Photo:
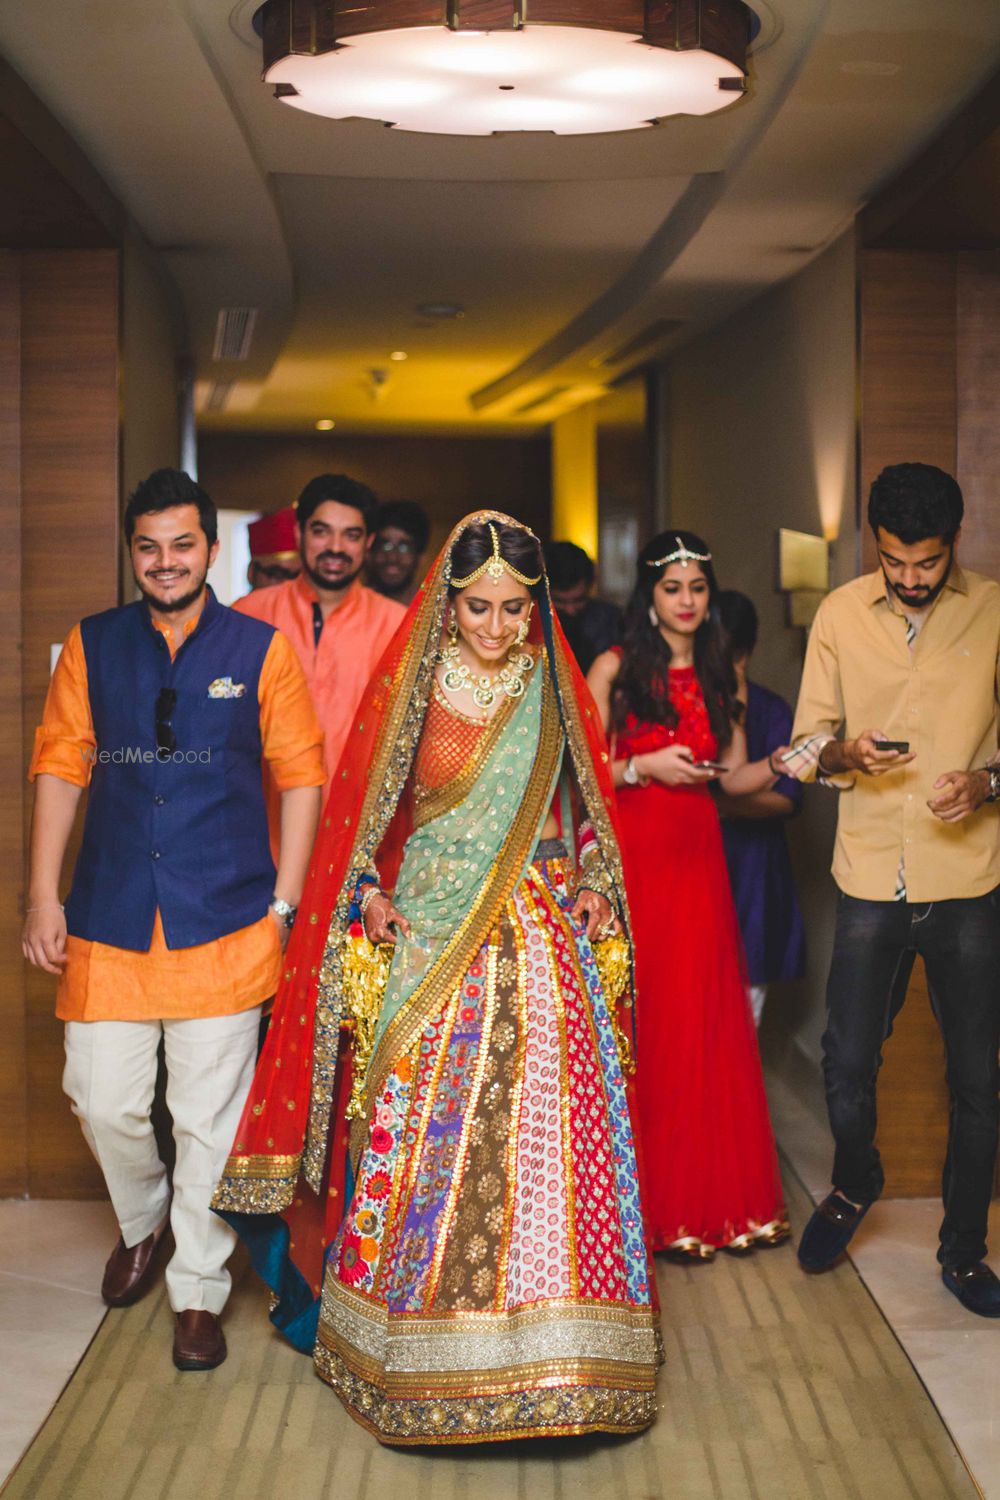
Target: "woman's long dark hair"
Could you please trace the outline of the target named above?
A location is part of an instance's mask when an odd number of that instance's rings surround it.
[[[532,533],[522,528],[493,522],[477,522],[466,527],[454,544],[451,556],[451,577],[466,578],[490,558],[493,552],[491,525],[496,532],[501,557],[526,577],[539,578],[539,583],[529,587],[529,592],[537,598],[543,587],[544,566],[540,542]],[[456,591],[452,585],[448,591],[453,596]]]
[[[622,729],[629,711],[644,722],[676,727],[679,718],[669,698],[669,672],[672,650],[650,618],[654,589],[667,568],[649,566],[652,561],[667,556],[682,546],[692,553],[709,554],[708,544],[694,533],[679,530],[662,533],[650,540],[638,555],[636,584],[626,609],[622,664],[612,692],[612,722],[615,729]],[[695,564],[705,576],[709,591],[709,612],[694,637],[694,666],[704,697],[712,731],[721,751],[731,742],[733,724],[742,721],[743,707],[736,696],[737,686],[727,639],[718,613],[718,584],[711,560]]]

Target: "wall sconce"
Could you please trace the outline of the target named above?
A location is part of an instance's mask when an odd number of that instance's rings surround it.
[[[787,617],[789,626],[808,628],[812,623],[820,604],[830,589],[830,567],[829,544],[825,538],[780,527],[777,533],[777,588],[786,595]]]

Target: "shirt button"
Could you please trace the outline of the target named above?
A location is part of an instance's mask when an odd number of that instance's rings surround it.
[[[160,806],[164,805],[166,799],[161,795],[156,795],[154,798],[155,805]]]
[[[153,850],[150,857],[154,860],[158,860],[161,856],[159,850]]]

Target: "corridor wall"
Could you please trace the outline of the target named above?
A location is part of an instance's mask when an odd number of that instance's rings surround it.
[[[667,368],[662,420],[670,424],[664,447],[669,457],[666,497],[661,497],[666,523],[693,529],[710,543],[721,583],[751,595],[761,615],[761,637],[752,674],[794,703],[805,649],[805,632],[786,625],[785,600],[776,590],[776,529],[783,526],[828,537],[833,584],[845,582],[857,572],[859,550],[855,494],[855,252],[853,232],[846,233],[800,273],[673,357]],[[819,1043],[824,1023],[824,993],[834,916],[834,890],[829,871],[836,804],[833,795],[818,789],[808,791],[802,816],[791,826],[790,840],[809,933],[809,973],[801,984],[773,988],[761,1040],[768,1061],[818,1116],[823,1116]]]
[[[0,681],[0,715],[6,752],[0,818],[0,849],[10,878],[3,883],[0,914],[0,1106],[0,1195],[89,1196],[102,1192],[100,1176],[61,1091],[62,1027],[54,1017],[55,980],[23,962],[19,948],[24,886],[16,877],[25,867],[31,798],[24,776],[48,685],[52,644],[60,643],[75,619],[118,602],[118,251],[111,249],[0,252],[0,408],[5,454],[2,498],[7,552],[0,609],[8,648]]]
[[[307,480],[322,472],[345,472],[371,486],[380,499],[411,499],[424,505],[432,519],[431,557],[453,524],[480,505],[498,507],[548,536],[550,493],[549,436],[499,437],[339,434],[322,435],[215,433],[210,431],[199,434],[199,480],[221,507],[272,511],[294,502]]]
[[[169,292],[148,246],[77,145],[12,70],[0,59],[0,507],[5,545],[0,556],[0,623],[7,648],[0,671],[0,856],[6,876],[0,892],[0,1195],[79,1197],[103,1195],[103,1185],[62,1090],[62,1025],[54,1019],[55,979],[24,963],[20,949],[32,792],[24,779],[49,680],[53,651],[80,617],[116,605],[122,597],[120,522],[123,477],[129,488],[151,468],[178,462],[175,381],[179,334]],[[68,852],[62,890],[78,845],[75,836]]]

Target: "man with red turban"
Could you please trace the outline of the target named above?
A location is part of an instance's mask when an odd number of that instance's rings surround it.
[[[248,530],[251,558],[247,575],[251,590],[265,589],[295,579],[301,571],[301,562],[297,542],[295,507],[288,506],[280,511],[263,516],[249,525]]]

